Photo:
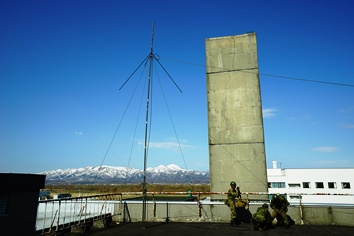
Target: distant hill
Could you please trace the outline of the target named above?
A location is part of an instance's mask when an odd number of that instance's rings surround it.
[[[56,170],[46,171],[39,174],[46,174],[46,184],[135,184],[143,182],[143,170],[125,167],[103,166],[93,167],[87,166],[89,167],[74,169]],[[177,165],[172,164],[165,166],[161,165],[154,168],[146,168],[146,178],[148,183],[161,184],[185,184],[189,183],[198,184],[206,184],[210,182],[209,172],[203,171],[196,171],[183,169]]]

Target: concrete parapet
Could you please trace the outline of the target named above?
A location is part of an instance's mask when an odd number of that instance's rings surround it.
[[[108,228],[110,225],[112,221],[112,216],[107,217],[102,219],[98,219],[94,221],[93,222],[93,227],[98,228]]]
[[[90,232],[91,229],[93,225],[93,222],[89,222],[84,224],[72,226],[71,229],[71,233],[78,233],[83,234],[89,232]]]
[[[304,224],[317,225],[333,225],[350,226],[354,226],[354,206],[337,206],[303,206],[303,220]]]
[[[197,202],[180,202],[176,203],[170,202],[160,202],[155,204],[151,203],[147,203],[147,222],[205,222],[226,223],[230,222],[230,210],[223,202],[209,202],[206,204],[201,203],[199,206]],[[288,215],[294,220],[296,225],[329,225],[350,226],[354,226],[354,222],[352,221],[354,205],[345,207],[341,206],[297,206],[290,206],[288,210]],[[142,222],[142,204],[138,202],[127,202],[130,217],[132,222]],[[249,209],[252,214],[256,212],[257,208],[261,206],[261,203],[254,204],[250,203]]]

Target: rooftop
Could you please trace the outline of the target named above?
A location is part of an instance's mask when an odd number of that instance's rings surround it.
[[[164,223],[145,223],[145,229],[142,228],[143,224],[140,222],[133,222],[135,223],[119,224],[113,225],[107,229],[103,229],[98,231],[93,231],[88,235],[99,236],[105,236],[118,235],[122,236],[127,235],[164,235],[175,236],[201,235],[205,236],[224,235],[235,235],[239,236],[250,235],[270,235],[274,236],[293,235],[333,235],[350,236],[354,235],[354,227],[344,226],[331,226],[301,225],[294,225],[287,229],[283,227],[275,227],[277,228],[261,232],[257,231],[253,231],[253,224],[243,224],[237,227],[232,227],[228,224],[224,223],[178,223],[174,222]]]

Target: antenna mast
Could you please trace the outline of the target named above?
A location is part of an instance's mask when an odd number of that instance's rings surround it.
[[[151,86],[151,82],[152,66],[154,57],[153,52],[154,27],[154,23],[153,21],[152,28],[152,35],[149,58],[149,62],[148,83],[148,87],[146,105],[146,110],[145,131],[144,152],[144,159],[143,180],[142,187],[143,201],[142,212],[142,216],[143,230],[145,227],[146,221],[146,217],[147,209],[146,211],[147,205],[147,196],[146,175],[147,162],[148,142],[148,136],[149,136],[148,132],[149,116],[150,96]]]
[[[144,162],[143,175],[142,192],[143,196],[142,217],[142,224],[143,222],[142,228],[144,229],[146,228],[147,210],[147,187],[146,178],[147,160],[149,144],[149,123],[150,121],[149,116],[150,112],[149,110],[150,106],[150,102],[152,101],[151,89],[152,79],[152,70],[153,62],[155,59],[165,72],[181,93],[183,93],[179,87],[159,61],[157,57],[153,53],[154,28],[154,21],[152,24],[152,34],[150,48],[150,53],[140,64],[128,78],[119,89],[120,91],[135,73],[143,64],[146,65],[149,61],[148,82],[146,104],[145,130],[144,149]]]

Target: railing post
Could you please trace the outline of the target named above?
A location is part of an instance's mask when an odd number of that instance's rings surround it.
[[[72,198],[70,202],[70,206],[69,221],[69,227],[71,225],[73,216],[72,215],[72,210],[73,212],[72,207],[73,203],[73,199]]]
[[[200,193],[199,191],[197,200],[198,208],[198,216],[201,217],[202,216],[201,211],[200,195]]]
[[[85,212],[84,223],[86,223],[87,211],[87,196],[85,199]]]
[[[152,195],[153,207],[153,217],[156,217],[156,204],[154,196],[154,192]]]
[[[59,200],[58,209],[58,217],[56,226],[56,230],[57,232],[59,228],[60,218],[60,214],[61,204],[61,200]]]
[[[303,214],[302,199],[302,195],[300,194],[299,196],[300,200],[299,204],[300,214],[300,224],[303,225],[304,223],[303,218]]]
[[[56,210],[54,217],[51,222],[50,229],[49,230],[49,234],[52,230],[53,226],[58,210]]]
[[[166,202],[166,223],[170,222],[169,221],[169,212],[168,208],[169,206],[168,202]]]

